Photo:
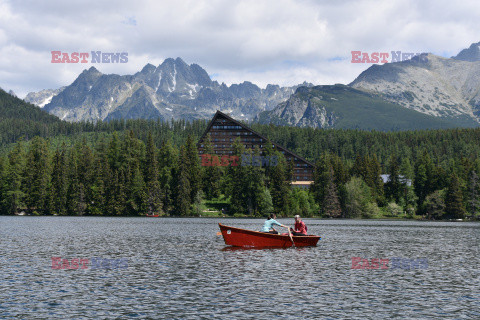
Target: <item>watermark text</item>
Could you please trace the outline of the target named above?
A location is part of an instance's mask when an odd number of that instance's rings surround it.
[[[91,259],[87,258],[81,258],[63,259],[60,257],[52,257],[51,260],[52,263],[51,268],[54,269],[109,269],[123,269],[128,268],[128,261],[126,258],[114,259],[99,258],[95,257]]]
[[[75,52],[71,53],[59,51],[51,51],[51,63],[109,63],[128,63],[128,53],[126,52],[116,53],[96,51],[86,52]]]
[[[418,269],[428,269],[428,258],[418,258],[414,259],[406,258],[395,257],[390,259],[380,259],[376,258],[368,259],[360,257],[351,257],[351,269],[401,269],[405,270]]]
[[[405,61],[410,59],[423,53],[416,53],[396,51],[391,51],[390,53],[386,52],[373,52],[371,53],[359,51],[351,51],[352,58],[350,63],[389,63]]]

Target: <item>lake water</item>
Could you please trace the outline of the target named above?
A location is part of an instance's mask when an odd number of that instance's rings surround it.
[[[317,247],[255,250],[232,250],[225,247],[222,236],[217,236],[218,222],[237,227],[258,230],[264,222],[258,219],[116,218],[104,217],[2,217],[0,223],[0,319],[113,319],[117,318],[160,319],[480,319],[480,223],[472,223],[305,219],[309,233],[323,236]],[[126,259],[127,265],[114,268],[101,267],[82,269],[52,269],[52,257],[88,259]],[[393,268],[390,260],[388,269],[352,269],[352,257],[370,259],[428,259],[428,265],[407,270],[405,266]],[[293,219],[278,219],[284,223],[293,223]]]

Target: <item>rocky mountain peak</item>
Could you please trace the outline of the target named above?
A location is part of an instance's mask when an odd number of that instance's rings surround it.
[[[148,64],[145,65],[140,72],[140,73],[145,74],[147,74],[155,72],[156,68],[153,64],[148,63]]]
[[[457,56],[452,57],[453,59],[467,61],[473,62],[478,61],[480,61],[480,42],[476,42],[478,43],[472,43],[468,49],[464,49],[460,51],[457,55]]]
[[[92,66],[87,70],[86,68],[82,73],[83,75],[83,73],[90,74],[103,74],[100,71],[93,66]]]
[[[90,84],[96,81],[99,77],[103,75],[101,72],[94,67],[93,66],[88,69],[89,70],[86,69],[83,71],[75,81],[74,84],[75,82],[80,83],[86,83]]]

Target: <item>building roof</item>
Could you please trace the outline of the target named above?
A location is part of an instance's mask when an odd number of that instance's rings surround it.
[[[214,123],[216,119],[220,116],[227,118],[228,120],[233,122],[237,125],[241,126],[244,129],[251,132],[256,135],[267,141],[270,141],[275,147],[279,149],[287,152],[291,154],[301,160],[314,167],[315,165],[311,162],[298,155],[278,144],[272,141],[266,137],[255,131],[244,124],[236,120],[224,113],[218,110],[217,110],[214,116],[210,122],[209,123],[205,131],[201,137],[199,138],[199,142],[197,143],[197,147],[203,139],[204,139],[206,135],[210,130]]]

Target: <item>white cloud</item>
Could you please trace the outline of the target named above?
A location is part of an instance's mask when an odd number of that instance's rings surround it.
[[[149,62],[157,66],[167,57],[181,57],[188,63],[196,63],[202,66],[220,82],[233,83],[248,81],[264,86],[268,83],[291,84],[307,81],[317,84],[348,83],[370,65],[350,64],[350,51],[359,50],[368,52],[400,50],[404,52],[430,52],[450,56],[478,41],[478,22],[480,18],[480,4],[476,1],[449,2],[444,0],[436,1],[392,0],[385,3],[371,0],[337,2],[281,0],[256,0],[234,1],[220,0],[132,1],[122,0],[112,3],[97,1],[0,1],[0,86],[23,96],[30,91],[57,87],[71,83],[81,71],[91,65],[51,64],[50,50],[59,50],[67,52],[99,50],[105,52],[129,52],[128,64],[108,64],[94,65],[103,73],[133,74]]]

